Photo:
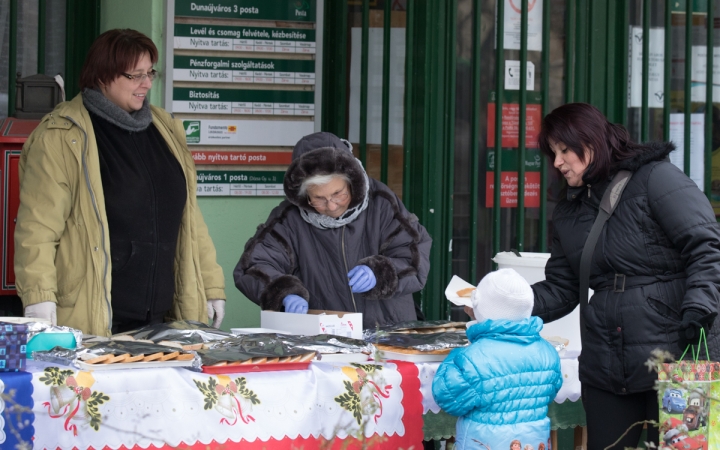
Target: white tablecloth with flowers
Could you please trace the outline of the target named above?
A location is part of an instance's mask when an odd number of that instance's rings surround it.
[[[213,375],[177,368],[118,370],[86,372],[69,367],[29,361],[27,378],[18,374],[0,374],[0,384],[4,402],[4,434],[0,434],[0,448],[14,439],[21,441],[32,435],[33,448],[72,449],[148,449],[177,447],[198,450],[212,448],[232,449],[319,448],[422,448],[424,420],[433,420],[440,411],[432,396],[430,385],[440,363],[411,363],[389,362],[381,364],[313,363],[307,370]],[[577,401],[580,395],[580,385],[577,379],[577,355],[569,354],[561,360],[564,384],[554,402]],[[22,415],[14,417],[13,400],[27,397]],[[453,425],[447,435],[455,434]]]
[[[179,448],[202,449],[213,447],[228,449],[319,448],[358,448],[371,443],[370,448],[422,448],[422,404],[417,366],[411,363],[312,363],[307,370],[211,375],[179,368],[131,369],[86,372],[69,367],[31,361],[35,437],[33,443],[34,449],[114,449]]]

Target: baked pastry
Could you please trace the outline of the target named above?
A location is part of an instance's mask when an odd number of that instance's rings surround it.
[[[315,352],[300,355],[276,357],[256,357],[243,360],[229,361],[224,360],[210,365],[211,366],[223,366],[246,365],[281,364],[295,362],[305,362],[310,361],[315,357]]]
[[[131,355],[130,353],[123,353],[115,355],[110,353],[101,355],[96,355],[88,354],[80,356],[80,360],[88,364],[109,364],[130,363],[139,362],[162,361],[169,361],[173,360],[177,361],[190,360],[194,359],[194,355],[189,353],[182,353],[178,352],[158,352],[146,355],[144,354]]]
[[[157,345],[160,345],[168,347],[172,347],[180,349],[183,349],[183,344],[179,342],[166,340],[161,341],[157,342]]]
[[[457,291],[457,296],[459,297],[463,297],[470,298],[472,293],[477,288],[472,287],[468,287],[468,288],[461,289]]]

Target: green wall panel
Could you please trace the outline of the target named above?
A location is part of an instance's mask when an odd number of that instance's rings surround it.
[[[228,330],[232,327],[260,327],[260,308],[245,297],[234,285],[232,273],[241,255],[247,240],[253,236],[258,225],[265,222],[271,210],[280,203],[280,198],[243,198],[237,199],[200,197],[198,201],[217,251],[217,261],[223,268],[225,279],[227,300],[226,305],[226,315],[221,329]]]

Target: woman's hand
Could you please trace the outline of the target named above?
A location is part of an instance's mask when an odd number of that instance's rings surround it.
[[[57,325],[57,318],[56,311],[57,305],[55,302],[47,301],[26,306],[24,312],[24,316],[28,318],[35,318],[44,319],[50,321],[53,326]]]
[[[207,302],[208,317],[212,327],[219,329],[223,320],[225,313],[225,299],[209,299]]]
[[[707,334],[718,314],[717,312],[712,312],[707,314],[703,311],[693,308],[688,308],[683,313],[679,336],[680,345],[683,350],[690,345],[696,345],[700,346],[699,337],[700,339],[700,329],[705,328]]]
[[[363,293],[372,289],[376,284],[376,278],[372,270],[366,265],[357,265],[348,272],[349,284],[353,293]]]
[[[297,295],[292,294],[285,297],[282,302],[286,313],[306,314],[308,310],[308,302],[303,298]]]

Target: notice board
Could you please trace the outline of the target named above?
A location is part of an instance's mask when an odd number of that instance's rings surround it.
[[[167,59],[165,70],[165,108],[182,121],[188,145],[193,154],[198,170],[198,196],[282,196],[283,174],[291,160],[292,147],[304,136],[319,130],[321,61],[320,54],[322,5],[318,5],[318,0],[234,0],[219,2],[204,0],[175,0],[168,9]]]

